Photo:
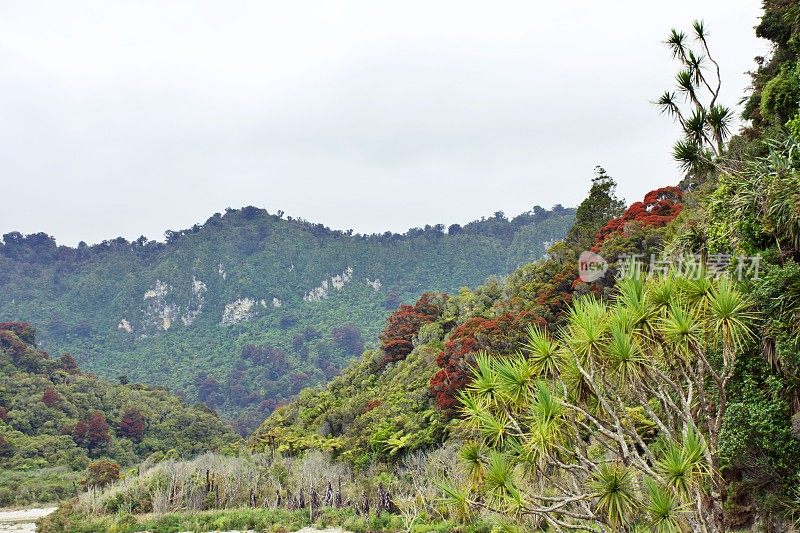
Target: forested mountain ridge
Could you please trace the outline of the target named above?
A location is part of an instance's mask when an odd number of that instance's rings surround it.
[[[676,92],[667,90],[657,102],[682,128],[672,152],[683,171],[680,185],[657,188],[626,208],[614,194],[614,181],[600,168],[565,240],[549,248],[547,258],[521,267],[505,278],[450,294],[426,293],[413,305],[401,305],[387,318],[378,349],[369,350],[326,385],[306,390],[266,420],[249,442],[265,462],[252,467],[257,491],[274,511],[319,510],[318,490],[344,471],[355,484],[346,500],[323,502],[318,526],[340,525],[351,531],[480,531],[695,532],[796,531],[800,525],[800,161],[800,6],[796,1],[766,0],[757,33],[775,43],[771,57],[759,59],[744,117],[750,121],[735,135],[732,130],[733,111],[717,99],[721,82],[704,22],[695,20],[688,32],[673,28],[665,41],[678,67]],[[104,515],[99,519],[85,501],[59,511],[53,523],[82,525],[118,524],[119,493],[114,487],[104,494]],[[228,515],[237,528],[250,528],[262,509]],[[276,466],[295,465],[295,479],[268,480]],[[202,466],[182,464],[202,483]],[[235,501],[244,508],[253,494],[242,490]],[[152,477],[141,476],[133,482],[144,488]],[[180,501],[170,509],[180,513],[185,508]],[[142,489],[124,501],[137,502]]]
[[[192,400],[198,399],[233,420],[242,431],[255,425],[272,409],[304,387],[333,377],[349,359],[360,354],[365,343],[373,342],[385,316],[401,302],[416,300],[424,289],[450,291],[510,272],[514,267],[543,256],[547,245],[563,237],[575,213],[558,205],[550,211],[539,207],[509,220],[503,213],[462,226],[413,228],[404,234],[357,235],[254,208],[231,209],[185,231],[167,231],[165,243],[120,238],[93,246],[63,247],[45,234],[6,233],[0,248],[0,319],[29,321],[37,327],[41,346],[54,353],[72,352],[82,366],[103,376],[166,386]]]
[[[768,0],[757,33],[773,42],[772,55],[759,61],[743,115],[748,122],[737,135],[732,132],[733,111],[717,100],[721,80],[712,80],[714,56],[703,21],[694,21],[689,32],[673,29],[665,42],[681,67],[676,78],[678,92],[666,91],[656,103],[682,127],[672,153],[684,172],[680,185],[656,189],[621,212],[613,195],[613,182],[598,176],[565,241],[551,248],[547,260],[521,267],[502,282],[450,296],[431,314],[425,301],[389,318],[381,338],[409,340],[399,357],[391,341],[366,354],[325,387],[308,390],[270,416],[250,441],[255,448],[292,454],[307,449],[332,450],[332,456],[362,467],[369,477],[376,463],[401,473],[428,454],[427,465],[443,463],[434,453],[450,448],[451,482],[437,485],[420,512],[437,510],[441,501],[448,502],[450,516],[466,526],[481,517],[497,521],[510,531],[796,531],[800,523],[800,140],[800,3]],[[602,275],[585,281],[576,255],[589,248],[609,262]]]
[[[55,359],[35,348],[35,331],[30,325],[21,323],[0,323],[0,506],[53,501],[74,495],[88,465],[95,459],[97,467],[107,475],[116,475],[118,466],[130,467],[155,454],[187,457],[234,442],[236,436],[222,420],[199,405],[188,406],[166,390],[140,385],[115,385],[81,372],[73,358],[67,354]]]
[[[613,283],[613,268],[603,280],[588,285],[577,278],[579,254],[594,247],[613,263],[625,251],[645,252],[663,247],[667,224],[675,219],[683,207],[683,193],[674,187],[655,190],[626,210],[625,203],[616,196],[616,182],[599,166],[585,200],[577,207],[575,219],[564,239],[551,247],[546,258],[520,266],[504,278],[448,294],[426,292],[414,305],[402,305],[389,316],[380,335],[381,345],[367,351],[326,385],[303,390],[298,396],[271,414],[251,437],[251,444],[258,450],[273,449],[289,454],[310,450],[324,450],[359,467],[378,462],[392,461],[412,452],[441,445],[457,427],[458,395],[468,382],[475,355],[482,351],[505,356],[517,353],[531,326],[548,326],[556,331],[574,297],[601,292]]]

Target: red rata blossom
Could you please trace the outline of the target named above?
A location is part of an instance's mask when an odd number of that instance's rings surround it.
[[[30,324],[22,322],[0,322],[0,332],[11,332],[25,342],[32,345],[35,344],[35,329]]]
[[[136,409],[131,407],[124,412],[121,418],[119,426],[120,434],[131,439],[131,440],[138,441],[144,436],[145,430],[145,419],[141,412]]]
[[[72,355],[68,353],[64,353],[59,359],[60,365],[62,369],[68,373],[72,374],[76,374],[80,373],[78,365],[75,359]]]
[[[85,445],[88,430],[88,426],[86,422],[82,421],[78,421],[75,425],[72,431],[72,436],[74,441],[79,445]]]
[[[85,447],[90,450],[94,450],[103,446],[109,443],[111,439],[109,432],[109,426],[105,419],[105,415],[100,411],[94,411],[87,421],[80,421],[76,423],[72,433],[73,439],[77,444]]]
[[[621,217],[610,220],[597,234],[593,251],[598,252],[603,242],[612,235],[624,233],[628,225],[633,222],[637,222],[641,225],[648,227],[662,227],[676,218],[683,208],[683,193],[678,187],[670,186],[651,191],[645,195],[643,201],[634,203],[625,211]]]
[[[414,306],[406,305],[399,306],[397,310],[388,317],[386,326],[379,336],[381,343],[381,349],[384,354],[383,365],[393,362],[403,360],[414,348],[413,341],[422,326],[433,321],[441,314],[444,295],[433,293],[424,293]]]
[[[42,398],[42,402],[48,407],[53,407],[59,403],[61,399],[60,395],[57,392],[54,388],[50,387],[43,392]]]
[[[362,414],[365,414],[373,410],[381,405],[383,403],[379,400],[371,400],[366,403],[362,410]]]
[[[5,348],[9,349],[13,357],[17,358],[23,356],[28,349],[28,346],[20,338],[15,331],[8,329],[0,329],[0,348]]]
[[[430,394],[434,397],[437,407],[450,412],[458,404],[457,393],[470,382],[475,354],[483,349],[494,355],[507,355],[515,352],[524,337],[527,326],[533,324],[545,325],[544,319],[528,312],[515,313],[510,312],[491,319],[476,317],[470,318],[453,330],[441,353],[437,356],[436,363],[441,369],[430,380]]]

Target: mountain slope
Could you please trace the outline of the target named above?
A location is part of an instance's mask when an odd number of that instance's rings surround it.
[[[436,508],[443,499],[465,523],[488,508],[506,516],[521,530],[540,529],[546,521],[556,529],[600,530],[626,528],[706,529],[720,531],[790,531],[800,515],[800,157],[800,6],[796,1],[768,0],[757,34],[774,42],[773,54],[759,63],[745,113],[748,125],[728,142],[714,166],[686,167],[685,190],[673,187],[657,189],[601,225],[587,224],[581,215],[598,212],[584,201],[566,241],[553,247],[547,260],[518,269],[499,287],[484,286],[474,293],[492,295],[481,299],[465,292],[447,300],[446,308],[468,309],[453,320],[446,312],[413,332],[413,349],[402,361],[382,365],[389,353],[369,352],[325,387],[306,391],[268,417],[251,441],[255,449],[328,449],[357,465],[389,464],[402,473],[413,450],[450,447],[468,441],[449,461],[461,467],[426,509]],[[523,357],[508,360],[509,329],[499,327],[502,313],[526,309],[546,321],[551,337],[535,331],[520,348]],[[609,261],[609,273],[589,284],[578,281],[575,254],[588,247]],[[629,279],[615,286],[614,272],[638,257],[648,281]],[[595,296],[576,304],[565,322],[563,308],[588,292]],[[744,338],[731,348],[732,315]],[[688,465],[696,443],[703,456],[698,469]],[[667,350],[641,347],[673,338]],[[706,41],[702,21],[692,26],[701,43]],[[607,504],[613,500],[628,510],[612,515]],[[644,323],[648,329],[629,342],[624,339]],[[584,500],[585,511],[558,503]],[[692,382],[692,367],[711,369]],[[681,487],[662,477],[681,472]],[[672,31],[673,45],[689,39],[682,33]],[[402,404],[403,397],[418,399],[412,409]],[[613,317],[603,316],[609,304],[618,306]],[[470,370],[481,348],[489,353]],[[711,307],[716,318],[699,318]],[[471,382],[471,395],[458,398]],[[695,299],[681,301],[683,290]],[[642,450],[651,458],[635,459]],[[599,426],[594,422],[615,412]],[[700,332],[711,325],[717,333]],[[586,472],[584,480],[570,472]],[[592,361],[591,349],[602,355]],[[565,437],[573,424],[574,437]]]
[[[178,456],[187,456],[218,447],[236,437],[220,419],[199,406],[187,406],[167,391],[139,385],[112,385],[89,374],[82,374],[70,356],[53,359],[35,348],[35,332],[28,324],[0,322],[0,506],[16,505],[39,501],[49,501],[74,495],[77,482],[92,459],[109,459],[122,466],[132,466],[156,452],[169,452]]]
[[[366,351],[360,359],[347,366],[338,377],[323,386],[307,389],[267,418],[251,438],[251,445],[260,450],[274,448],[283,453],[312,449],[331,451],[339,458],[360,467],[375,461],[392,461],[414,450],[435,448],[445,442],[452,430],[458,392],[465,386],[475,354],[484,350],[497,355],[515,354],[531,325],[547,326],[556,329],[573,296],[600,290],[606,285],[613,285],[612,273],[590,286],[578,281],[578,257],[582,251],[593,246],[609,219],[623,214],[624,203],[615,196],[615,181],[599,168],[587,197],[577,209],[577,217],[563,241],[551,247],[547,258],[522,265],[501,281],[492,280],[473,289],[464,288],[449,296],[427,293],[413,306],[402,306],[389,317],[381,334],[381,347]],[[615,248],[626,248],[628,236],[611,236]],[[656,233],[663,230],[653,226],[645,229]]]
[[[235,420],[242,432],[255,425],[271,410],[304,387],[328,379],[375,338],[387,313],[403,301],[414,301],[424,289],[454,291],[461,286],[481,284],[488,276],[505,274],[518,265],[542,256],[547,243],[563,238],[575,211],[556,206],[551,212],[538,207],[509,221],[502,213],[462,226],[435,226],[409,230],[406,234],[354,235],[299,220],[286,219],[251,207],[215,215],[205,223],[184,231],[167,233],[166,244],[118,239],[93,246],[58,247],[48,235],[5,234],[0,249],[0,319],[30,321],[38,327],[42,346],[53,352],[71,352],[85,368],[105,377],[129,379],[168,387],[191,399],[197,399]]]

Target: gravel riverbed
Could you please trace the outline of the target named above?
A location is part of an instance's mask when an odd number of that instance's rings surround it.
[[[37,508],[17,510],[0,511],[0,533],[32,533],[36,530],[34,522],[39,519],[55,511],[56,507],[48,507],[46,508]]]
[[[50,507],[46,508],[37,508],[17,510],[0,511],[0,533],[34,533],[36,530],[35,521],[55,511],[56,507]],[[310,528],[304,528],[296,533],[348,533],[343,530],[337,528],[321,530]],[[254,532],[243,532],[232,531],[223,533],[256,533]]]

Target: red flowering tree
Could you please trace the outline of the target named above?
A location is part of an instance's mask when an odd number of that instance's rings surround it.
[[[10,350],[12,356],[15,360],[26,353],[28,349],[28,345],[11,329],[3,329],[0,324],[0,348],[5,348]]]
[[[341,327],[333,328],[331,333],[334,342],[348,354],[356,356],[361,354],[364,349],[364,344],[361,332],[357,327],[351,324],[348,324]]]
[[[111,439],[109,432],[109,426],[102,411],[95,411],[87,421],[79,421],[73,429],[72,435],[75,442],[91,451],[97,450],[103,447],[109,443]]]
[[[289,375],[289,381],[291,385],[291,394],[296,394],[306,386],[308,385],[309,381],[309,377],[306,373],[302,372],[295,372]]]
[[[70,374],[77,374],[80,372],[79,367],[76,360],[72,355],[68,353],[64,353],[59,359],[59,364],[64,371]]]
[[[7,350],[14,364],[18,367],[29,372],[38,372],[42,370],[47,360],[48,356],[45,352],[41,352],[34,349],[35,343],[35,329],[26,323],[12,322],[2,322],[0,325],[0,349]]]
[[[262,346],[247,344],[242,349],[241,355],[243,359],[250,359],[255,365],[268,367],[274,371],[277,375],[281,375],[287,371],[287,355],[282,349],[273,347],[268,345]]]
[[[525,311],[517,313],[508,312],[493,319],[478,317],[470,318],[452,331],[441,353],[437,356],[436,363],[441,369],[430,380],[430,392],[439,408],[451,412],[458,402],[457,393],[468,384],[472,374],[471,369],[475,354],[484,349],[494,355],[508,355],[516,352],[520,343],[524,340],[527,326],[532,324],[545,325],[545,321],[540,317]]]
[[[57,405],[61,400],[61,398],[57,391],[53,387],[48,387],[44,392],[42,396],[42,402],[48,407],[53,407]]]
[[[379,336],[384,357],[383,362],[384,366],[389,363],[402,360],[413,350],[413,341],[422,326],[435,320],[440,316],[447,295],[439,293],[424,293],[414,306],[404,305],[399,306],[397,310],[388,317],[386,326]]]
[[[86,441],[88,429],[88,426],[86,422],[81,420],[77,422],[72,430],[72,437],[76,444],[82,446],[86,446]]]
[[[220,383],[214,378],[208,375],[204,372],[202,372],[195,377],[195,384],[197,388],[197,396],[200,401],[207,406],[213,408],[219,398],[220,390]]]
[[[132,407],[125,410],[120,420],[119,427],[119,432],[121,435],[138,442],[143,437],[145,430],[145,420],[143,414],[137,409]]]
[[[36,341],[36,331],[30,324],[22,322],[0,322],[0,331],[6,331],[14,333],[15,335],[25,343],[31,345],[35,345]]]
[[[593,251],[597,252],[604,241],[611,235],[624,233],[629,226],[642,227],[660,227],[664,226],[676,218],[682,210],[683,193],[678,187],[670,186],[651,191],[645,195],[643,201],[632,204],[620,217],[612,219],[597,232]]]

